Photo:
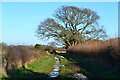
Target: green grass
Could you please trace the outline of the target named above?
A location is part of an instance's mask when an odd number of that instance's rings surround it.
[[[67,66],[62,66],[64,67],[61,67],[60,75],[65,75],[66,74],[73,73],[74,69],[71,68]],[[62,59],[59,55],[55,56],[59,58],[61,63],[59,64],[64,65],[69,65],[69,61],[67,59],[63,58]]]
[[[48,78],[48,75],[52,69],[53,65],[55,62],[54,56],[51,54],[47,56],[48,57],[41,58],[38,60],[31,63],[26,66],[28,66],[27,69],[19,68],[21,69],[11,70],[10,69],[10,73],[8,76],[4,76],[3,74],[2,78],[9,78],[7,79],[11,78],[15,78],[15,80],[18,78]]]
[[[44,78],[48,77],[48,75],[52,69],[55,62],[55,60],[53,54],[49,54],[48,56],[40,59],[29,64],[28,65],[27,69],[20,68],[20,69],[15,70],[11,70],[11,75],[5,76],[4,75],[1,77],[6,78],[35,78],[44,77]],[[73,60],[72,64],[73,63],[78,66],[80,67],[80,72],[84,74],[89,78],[95,78],[95,74],[94,76],[95,72],[97,76],[98,75],[103,78],[117,78],[120,76],[111,72],[111,71],[104,67],[99,65],[87,60],[82,59],[78,57],[71,55],[66,55],[65,53],[65,57],[67,58],[71,58]],[[68,74],[73,73],[74,71],[74,69],[73,69],[68,66],[64,66],[59,69],[61,69],[60,74],[61,77],[62,75],[63,79],[65,75]],[[70,61],[69,63],[69,60],[64,58],[64,59],[62,58],[58,55],[55,56],[59,58],[61,62],[60,64],[63,65],[69,65]]]
[[[81,70],[80,71],[84,73],[84,75],[85,73],[87,77],[91,78],[95,78],[95,75],[97,75],[97,76],[105,79],[106,78],[111,78],[118,79],[119,78],[119,74],[116,74],[114,71],[110,70],[107,68],[103,66],[96,63],[94,63],[90,61],[86,60],[74,55],[64,55],[69,58],[71,58],[74,62],[75,60],[75,64],[81,67]]]
[[[33,73],[29,70],[21,68],[20,69],[12,70],[11,70],[10,74],[6,77],[2,76],[2,79],[7,79],[16,80],[20,79],[18,80],[23,80],[25,78],[48,78],[48,75],[43,73],[36,73],[38,74]]]
[[[8,75],[0,75],[0,79],[3,78],[8,78]]]
[[[58,55],[55,56],[59,58],[61,62],[59,63],[62,65],[68,65],[69,64],[67,59],[63,58],[62,58]]]
[[[61,68],[60,76],[61,75],[73,73],[74,70],[73,69],[68,67],[69,66],[65,66]]]
[[[51,72],[49,71],[51,71],[53,66],[55,62],[54,56],[51,54],[52,55],[48,55],[48,57],[43,58],[33,62],[34,63],[28,64],[28,69],[32,70],[34,72],[39,72],[47,74]]]

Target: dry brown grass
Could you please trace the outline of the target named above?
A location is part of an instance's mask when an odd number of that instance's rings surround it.
[[[120,62],[119,64],[120,58],[120,49],[119,45],[120,41],[120,38],[113,38],[115,39],[111,39],[104,41],[91,41],[85,42],[81,44],[81,43],[75,46],[68,48],[68,50],[67,50],[69,54],[75,54],[75,55],[85,59],[93,61],[101,64],[107,66],[114,67],[115,69],[120,71]]]

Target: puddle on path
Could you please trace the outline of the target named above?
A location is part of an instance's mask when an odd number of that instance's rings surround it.
[[[55,56],[55,61],[56,59],[54,66],[53,64],[53,68],[49,75],[51,78],[54,78],[59,76],[60,67],[62,66],[66,66],[64,65],[60,65],[60,59],[56,57]],[[67,75],[70,77],[74,77],[79,80],[88,80],[86,76],[81,73],[75,73],[71,75]],[[60,56],[61,58],[65,58],[66,57]]]
[[[57,77],[59,75],[60,67],[60,59],[56,57],[55,58],[56,62],[55,63],[53,66],[52,72],[50,72],[49,76],[52,77]]]

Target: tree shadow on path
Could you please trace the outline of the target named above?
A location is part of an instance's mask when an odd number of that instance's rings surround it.
[[[95,63],[82,59],[80,57],[73,54],[72,56],[71,54],[69,55],[67,52],[66,54],[62,54],[61,52],[60,54],[57,55],[64,56],[67,59],[71,61],[76,62],[74,64],[80,67],[81,68],[83,69],[79,71],[81,72],[88,77],[89,80],[119,80],[118,77],[111,77],[111,76],[105,78],[103,76],[100,75],[102,73],[99,73],[100,72],[100,70],[102,70],[102,68],[100,68],[100,66],[98,64],[95,64]],[[109,74],[104,74],[108,76]],[[99,66],[99,68],[96,68],[97,67]],[[91,66],[93,66],[92,68]],[[95,69],[94,69],[95,66]],[[101,69],[99,70],[99,69]],[[98,69],[98,70],[97,70]],[[107,70],[106,71],[107,71]],[[101,71],[102,72],[102,71]],[[104,71],[103,71],[104,72]]]

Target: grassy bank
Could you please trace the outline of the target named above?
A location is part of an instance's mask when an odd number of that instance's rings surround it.
[[[61,58],[58,54],[57,56],[60,60],[61,64],[60,62],[61,65],[66,65],[61,67],[60,75],[64,75],[69,74],[74,72],[74,69],[70,68],[69,65],[70,65],[68,60],[65,58]]]
[[[49,56],[42,59],[39,59],[39,60],[32,62],[34,63],[28,64],[28,69],[32,70],[34,72],[39,72],[47,74],[51,72],[49,71],[51,71],[53,66],[55,62],[54,56],[51,54],[52,55],[47,55]]]
[[[52,69],[54,62],[55,64],[55,60],[53,56],[54,55],[48,55],[47,57],[41,58],[36,61],[33,62],[27,65],[28,67],[25,69],[22,68],[14,70],[9,70],[9,75],[8,76],[4,76],[3,74],[2,78],[4,79],[7,79],[12,78],[14,80],[21,79],[22,80],[24,78],[48,78],[48,72],[49,74]]]
[[[119,78],[119,74],[117,74],[113,71],[96,63],[94,63],[90,61],[86,60],[74,55],[68,54],[66,55],[65,53],[64,56],[70,60],[74,61],[74,64],[80,67],[81,68],[80,71],[81,72],[87,76],[90,80],[104,80],[108,79],[111,80],[115,80],[113,79],[118,80]]]
[[[67,52],[70,54],[74,54],[73,56],[75,55],[80,57],[78,58],[81,58],[86,59],[90,61],[95,62],[106,67],[108,67],[117,72],[120,73],[120,61],[119,63],[120,59],[120,49],[119,45],[120,41],[120,38],[115,38],[111,39],[102,41],[88,41],[81,43],[80,43],[77,45],[71,47],[67,49]]]

